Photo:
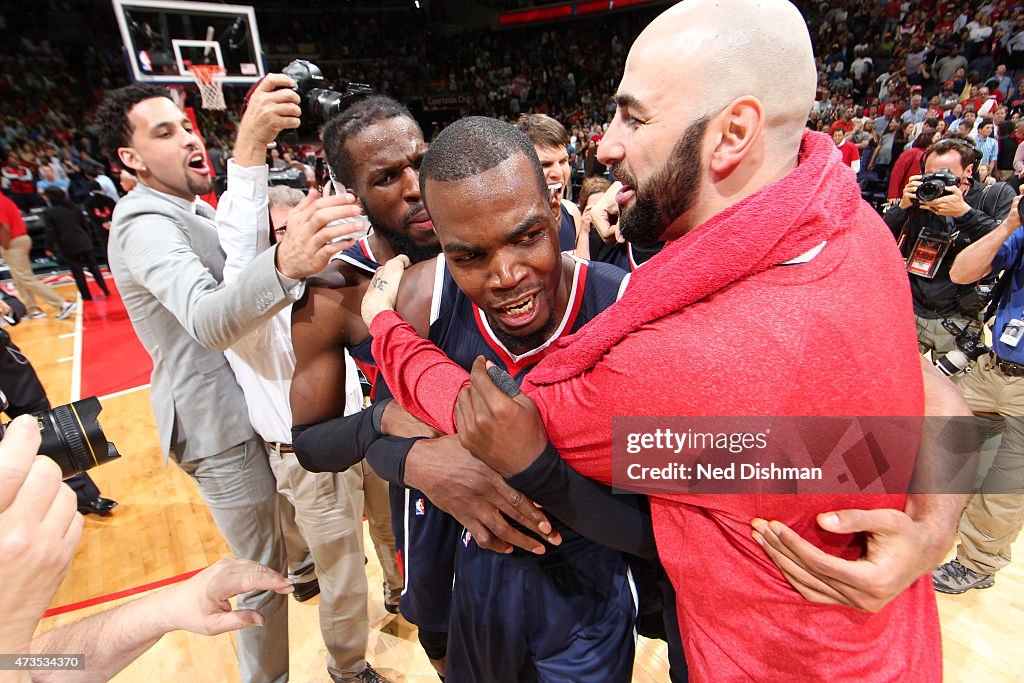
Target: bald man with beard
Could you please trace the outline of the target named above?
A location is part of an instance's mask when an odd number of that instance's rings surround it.
[[[618,195],[621,235],[632,242],[667,240],[664,250],[635,272],[623,298],[575,335],[558,343],[524,379],[520,397],[508,398],[492,384],[480,359],[469,378],[389,309],[400,267],[388,266],[362,308],[373,336],[373,354],[396,398],[412,413],[448,433],[459,432],[463,446],[506,477],[555,454],[589,478],[622,486],[623,472],[613,477],[612,416],[923,416],[924,383],[917,353],[910,294],[902,261],[883,222],[859,197],[859,187],[827,136],[804,131],[806,113],[813,104],[816,74],[808,30],[796,7],[782,0],[689,0],[668,10],[645,29],[630,51],[616,99],[617,112],[598,153],[624,186]],[[940,627],[927,569],[948,547],[958,498],[944,506],[910,498],[897,477],[883,493],[863,494],[855,487],[801,496],[748,489],[727,495],[649,492],[660,557],[677,591],[680,625],[692,680],[941,680]],[[889,602],[872,613],[848,609],[828,581],[816,583],[825,606],[811,605],[787,583],[793,567],[774,567],[764,551],[789,530],[808,538],[821,556],[866,566],[886,533],[910,549],[890,568],[900,576]],[[897,439],[882,445],[888,462],[913,466],[918,441]],[[859,519],[887,529],[851,525],[850,507],[862,509]],[[934,516],[911,514],[914,501]],[[644,369],[643,389],[636,385],[635,369]],[[711,91],[703,82],[726,84]]]

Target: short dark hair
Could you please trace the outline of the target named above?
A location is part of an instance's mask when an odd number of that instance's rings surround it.
[[[420,129],[418,124],[408,109],[395,99],[382,95],[374,95],[358,101],[347,108],[328,122],[323,129],[323,147],[326,159],[335,177],[347,187],[354,185],[353,169],[354,161],[347,150],[347,143],[349,139],[379,121],[402,117],[409,119]]]
[[[421,164],[419,179],[422,197],[429,210],[429,198],[426,191],[426,181],[451,182],[475,176],[493,168],[517,154],[524,154],[534,171],[534,176],[542,196],[548,197],[547,185],[539,159],[532,143],[523,131],[512,125],[494,118],[471,116],[457,121],[444,129],[432,143]]]
[[[914,148],[926,149],[930,146],[936,132],[936,129],[932,128],[924,128],[914,140],[911,146]],[[923,156],[922,158],[922,165],[923,163]]]
[[[43,193],[47,201],[54,205],[72,206],[65,192],[59,187],[52,186],[46,188]]]
[[[121,147],[130,146],[133,131],[128,115],[131,109],[140,102],[150,99],[164,97],[170,99],[171,95],[168,89],[150,84],[132,84],[107,93],[96,114],[96,121],[101,149],[113,159],[117,159],[117,150]],[[127,170],[134,174],[132,168]]]
[[[944,138],[927,148],[922,159],[922,164],[932,155],[936,154],[941,155],[954,151],[958,153],[961,161],[961,166],[965,169],[974,163],[974,171],[977,172],[977,163],[982,157],[981,153],[970,139],[955,133]]]
[[[986,117],[981,119],[979,125],[979,129],[987,125],[994,125],[994,122],[992,118],[991,118]]]
[[[546,114],[525,114],[520,116],[515,125],[519,129],[524,132],[535,147],[552,148],[567,147],[570,139],[565,127],[559,122]]]

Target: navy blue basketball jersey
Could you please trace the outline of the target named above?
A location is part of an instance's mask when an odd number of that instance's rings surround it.
[[[362,272],[372,276],[381,265],[372,251],[368,242],[369,236],[365,236],[360,239],[352,246],[344,250],[335,256],[332,260],[341,260],[353,266]]]
[[[360,272],[372,277],[375,272],[381,265],[377,260],[371,249],[368,240],[370,236],[365,236],[357,241],[354,245],[337,254],[332,260],[340,260],[353,266]],[[348,347],[349,353],[367,378],[372,386],[376,376],[376,363],[371,354],[372,337],[368,337],[367,339],[356,345]]]
[[[576,229],[574,217],[563,204],[560,205],[561,217],[559,227],[559,243],[561,251],[565,251],[574,252],[576,248]]]
[[[591,258],[596,261],[612,264],[628,272],[632,272],[659,252],[663,246],[664,242],[658,242],[651,246],[641,247],[628,242],[624,244],[613,242],[607,245],[601,244],[598,237],[598,246],[595,250],[594,244],[595,240],[591,239]]]
[[[634,587],[622,555],[581,536],[548,511],[548,519],[563,538],[560,546],[549,546],[541,557],[517,548],[509,555],[480,550],[466,529],[460,535],[455,558],[447,655],[447,679],[454,681],[577,681],[581,683],[624,683],[630,680],[633,660]],[[609,264],[591,263],[574,256],[563,255],[573,261],[567,308],[547,341],[527,352],[514,356],[495,335],[485,315],[457,287],[442,258],[436,267],[428,337],[452,360],[467,370],[481,354],[519,379],[542,358],[553,341],[576,331],[618,299],[629,275]],[[513,527],[527,531],[512,520]]]
[[[494,334],[486,317],[456,285],[442,257],[438,259],[435,277],[428,338],[452,360],[468,371],[478,355],[482,355],[506,370],[517,380],[531,367],[542,359],[550,344],[559,337],[571,334],[616,301],[624,287],[625,271],[606,264],[590,262],[570,255],[574,262],[569,301],[563,316],[551,337],[539,347],[517,356],[511,353]]]

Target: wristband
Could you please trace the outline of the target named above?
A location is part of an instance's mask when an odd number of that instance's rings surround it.
[[[379,436],[383,434],[382,427],[382,423],[384,412],[387,406],[393,399],[389,397],[380,400],[375,403],[372,408],[372,426]]]

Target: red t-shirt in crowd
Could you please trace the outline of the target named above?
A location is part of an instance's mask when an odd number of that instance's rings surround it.
[[[6,195],[0,194],[0,223],[7,225],[10,230],[11,239],[27,234],[27,230],[21,213],[16,204],[9,198]]]
[[[854,125],[852,120],[839,119],[830,126],[829,133],[832,134],[835,130],[840,129],[849,134],[852,130]]]
[[[17,163],[13,165],[8,164],[3,166],[2,171],[3,177],[9,181],[10,185],[10,191],[14,194],[30,194],[35,192],[34,175],[32,170],[27,164],[21,163]]]
[[[854,161],[859,161],[860,157],[859,150],[856,145],[846,139],[838,148],[842,154],[843,158],[843,163],[852,167]]]

